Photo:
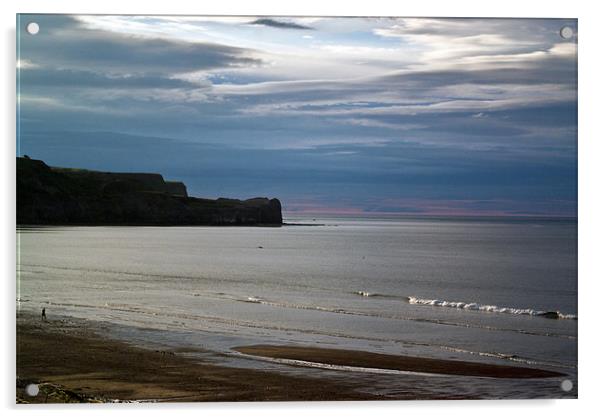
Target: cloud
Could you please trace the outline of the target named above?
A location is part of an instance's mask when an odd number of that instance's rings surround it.
[[[17,66],[16,64],[17,69],[24,69],[37,68],[40,66],[28,60],[24,59],[17,61]]]
[[[401,37],[413,35],[420,35],[437,37],[442,36],[452,38],[495,34],[509,37],[517,40],[519,44],[524,43],[528,44],[542,41],[549,42],[549,34],[557,35],[560,28],[567,24],[575,28],[577,22],[572,19],[541,19],[519,18],[401,18],[393,20],[390,24],[374,28],[374,33],[386,37]]]
[[[277,28],[286,29],[307,30],[311,30],[311,27],[291,22],[281,21],[283,20],[277,20],[269,18],[260,18],[250,23],[256,25],[260,25]]]
[[[556,207],[568,211],[575,198],[576,136],[576,43],[559,40],[557,26],[577,22],[555,20],[263,18],[244,17],[232,18],[148,16],[84,16],[30,15],[21,18],[39,21],[42,31],[34,37],[22,33],[19,66],[20,95],[19,102],[21,151],[54,164],[118,170],[155,170],[185,181],[197,195],[244,197],[246,193],[277,196],[290,201],[310,196],[314,205],[348,207],[356,201],[359,210],[413,211],[422,209],[490,211],[488,204],[468,204],[481,199],[504,211],[524,212],[532,201],[537,211],[546,211],[546,198],[570,202]],[[221,178],[208,184],[206,178]]]
[[[281,115],[288,114],[322,116],[345,115],[345,116],[404,115],[458,113],[524,108],[562,102],[574,101],[575,92],[572,86],[545,83],[528,85],[518,84],[481,85],[477,84],[446,84],[442,86],[424,87],[416,97],[416,89],[421,86],[402,87],[398,92],[390,92],[390,84],[372,85],[371,89],[363,91],[361,87],[356,89],[354,83],[340,83],[335,91],[328,89],[321,91],[319,87],[323,82],[318,82],[314,85],[305,85],[305,92],[313,92],[312,98],[303,100],[298,97],[293,98],[300,85],[287,86],[283,84],[282,89],[292,88],[289,96],[278,93],[270,94],[271,100],[240,109],[242,113],[261,115]],[[399,81],[402,85],[404,80],[400,76]],[[268,95],[265,89],[263,95]],[[336,95],[340,100],[334,100]]]
[[[42,86],[48,86],[54,88],[67,88],[69,87],[78,89],[93,88],[110,88],[121,89],[125,88],[138,89],[152,88],[154,89],[167,88],[171,89],[176,88],[197,88],[199,84],[186,81],[182,79],[153,74],[136,73],[132,74],[117,74],[113,75],[100,72],[95,72],[86,70],[45,68],[38,66],[33,67],[22,67],[20,74],[22,84],[28,89],[32,87],[38,88]]]
[[[262,63],[250,50],[215,43],[182,41],[157,37],[135,36],[121,33],[90,29],[83,23],[73,18],[63,17],[55,21],[50,15],[40,19],[40,26],[44,28],[41,33],[21,43],[21,57],[35,57],[36,62],[41,63],[46,67],[65,69],[97,70],[107,73],[127,74],[136,73],[177,73]]]
[[[496,68],[503,64],[520,65],[552,55],[574,55],[571,51],[575,45],[573,41],[567,41],[560,38],[558,34],[559,28],[566,24],[576,27],[576,22],[572,20],[510,19],[453,19],[401,19],[386,27],[379,27],[374,29],[375,34],[384,38],[398,39],[404,46],[413,48],[416,52],[415,68],[421,67],[434,69],[472,65],[472,69],[483,68],[484,64],[490,64]]]

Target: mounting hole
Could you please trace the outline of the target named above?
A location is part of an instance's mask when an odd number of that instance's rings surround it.
[[[571,380],[566,379],[561,382],[561,389],[566,392],[568,392],[572,390],[573,386],[573,384]]]
[[[39,24],[38,24],[35,22],[31,22],[27,24],[26,29],[28,33],[32,35],[36,35],[39,31],[40,29]]]
[[[25,389],[26,394],[29,396],[33,397],[37,396],[39,392],[39,388],[37,384],[28,384]]]
[[[573,36],[573,30],[572,28],[568,26],[565,26],[560,29],[560,35],[563,39],[567,40],[572,38]]]

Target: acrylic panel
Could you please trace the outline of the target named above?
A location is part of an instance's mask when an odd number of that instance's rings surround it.
[[[17,403],[98,402],[157,402],[577,398],[577,19],[414,18],[381,17],[50,15],[17,15]]]

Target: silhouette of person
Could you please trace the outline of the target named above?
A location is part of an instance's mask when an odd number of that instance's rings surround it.
[[[42,319],[44,320],[48,319],[46,317],[46,310],[44,307],[42,310]]]

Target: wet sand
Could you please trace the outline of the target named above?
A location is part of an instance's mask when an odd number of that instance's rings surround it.
[[[17,320],[17,402],[39,403],[50,402],[105,402],[115,400],[158,401],[291,401],[314,400],[370,400],[383,398],[369,394],[356,392],[351,386],[342,382],[324,379],[293,377],[271,372],[220,366],[185,357],[177,353],[138,348],[121,342],[103,338],[91,331],[66,321],[44,321],[31,315],[19,314]],[[40,392],[35,398],[25,394],[25,386],[30,383],[39,384]]]
[[[192,350],[185,349],[168,352],[134,346],[121,341],[108,339],[97,334],[87,321],[65,318],[42,321],[40,317],[21,312],[17,317],[17,402],[37,403],[54,402],[97,402],[128,401],[175,402],[348,400],[443,399],[442,394],[430,394],[412,389],[389,396],[381,396],[359,391],[351,379],[301,377],[252,369],[229,367],[214,364],[209,361],[184,356]],[[370,352],[295,346],[254,345],[235,348],[241,353],[274,359],[297,360],[336,365],[454,375],[505,378],[541,378],[563,376],[557,372],[523,367],[499,366],[480,363],[379,354]],[[35,397],[27,396],[25,389],[28,383],[37,383],[41,392]],[[458,395],[444,399],[469,399],[465,396]]]
[[[380,354],[371,352],[335,349],[328,349],[317,347],[289,346],[261,345],[237,347],[233,348],[244,354],[270,358],[303,361],[330,365],[392,370],[411,372],[480,377],[522,379],[559,377],[564,375],[553,371],[532,368],[489,364],[472,362]]]

